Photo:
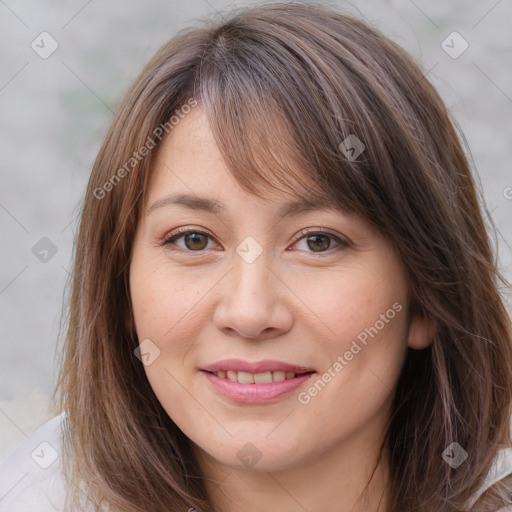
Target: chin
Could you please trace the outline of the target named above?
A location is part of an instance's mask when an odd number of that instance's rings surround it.
[[[297,446],[292,444],[288,438],[288,445],[284,444],[285,440],[281,441],[275,439],[271,441],[269,439],[261,438],[261,434],[253,437],[246,435],[243,441],[232,439],[228,442],[223,444],[219,443],[215,443],[215,449],[211,444],[212,439],[208,440],[210,444],[202,449],[207,452],[208,456],[220,463],[231,468],[239,470],[246,470],[258,472],[275,472],[287,470],[297,466],[301,464],[301,453],[297,450]]]

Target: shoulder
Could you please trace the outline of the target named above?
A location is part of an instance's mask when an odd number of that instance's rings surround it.
[[[495,484],[507,477],[512,477],[512,446],[498,451],[488,475],[484,483],[474,497],[470,505],[473,506],[482,495],[486,491]],[[512,504],[499,509],[495,512],[512,512]]]
[[[61,469],[62,428],[65,420],[65,412],[45,423],[18,445],[11,450],[0,462],[0,511],[5,512],[52,512],[64,510],[65,485]]]

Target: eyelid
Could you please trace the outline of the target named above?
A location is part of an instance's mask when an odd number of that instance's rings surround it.
[[[209,236],[212,238],[216,238],[209,231],[204,228],[192,225],[188,226],[179,227],[173,230],[164,236],[164,241],[168,241],[168,240],[177,236],[178,235],[182,235],[187,234],[192,232],[197,233],[204,234]]]
[[[347,246],[351,245],[349,241],[343,238],[339,235],[327,229],[323,228],[304,228],[299,231],[294,239],[294,243],[299,240],[305,236],[309,234],[325,234],[330,236],[336,240],[342,245]]]

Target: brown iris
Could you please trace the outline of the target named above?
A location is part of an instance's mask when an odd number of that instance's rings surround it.
[[[313,234],[315,235],[308,236],[307,241],[309,248],[315,251],[316,252],[322,251],[328,249],[330,245],[330,240],[329,236],[322,234]],[[320,251],[316,251],[315,247],[313,247],[311,243],[310,243],[312,239],[314,240],[313,244],[320,244],[315,246]],[[323,243],[319,240],[323,239]]]
[[[208,243],[208,236],[200,233],[189,233],[184,236],[185,244],[186,247],[191,250],[200,250],[205,249]]]

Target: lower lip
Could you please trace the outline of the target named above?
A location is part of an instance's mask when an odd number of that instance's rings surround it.
[[[261,404],[279,400],[292,392],[298,388],[312,377],[315,373],[310,373],[299,376],[292,379],[286,379],[280,382],[245,384],[230,380],[226,378],[220,378],[213,374],[205,371],[201,371],[219,393],[238,403],[251,404]]]

